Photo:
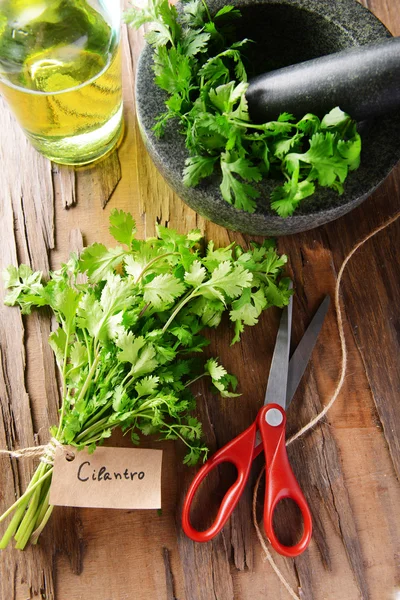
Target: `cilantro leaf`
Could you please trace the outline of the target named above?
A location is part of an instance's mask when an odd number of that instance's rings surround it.
[[[217,381],[227,374],[227,372],[225,368],[220,365],[218,365],[218,362],[214,359],[209,359],[205,364],[205,371],[208,372],[212,379]]]
[[[116,346],[122,350],[117,355],[119,362],[128,362],[134,364],[137,360],[139,351],[147,344],[143,336],[136,337],[132,332],[124,332],[116,341]]]
[[[253,294],[249,289],[245,289],[239,299],[232,303],[232,309],[230,312],[230,319],[234,322],[239,320],[246,325],[253,326],[258,323],[258,318],[267,305],[267,301],[263,289],[259,289]]]
[[[241,14],[239,10],[233,6],[231,5],[224,5],[216,14],[213,19],[218,22],[222,17],[227,18],[225,17],[229,16],[229,18],[240,18]]]
[[[97,338],[101,328],[101,324],[104,316],[104,313],[100,305],[100,303],[92,293],[87,293],[83,295],[77,308],[77,315],[78,325],[81,329],[85,329],[93,338]]]
[[[206,9],[203,3],[199,0],[191,0],[183,5],[183,13],[181,18],[182,22],[190,28],[195,30],[203,26],[207,20],[207,16]]]
[[[315,187],[313,183],[307,180],[305,180],[299,183],[292,179],[281,186],[276,187],[271,194],[271,206],[281,217],[285,218],[293,214],[293,213],[302,199],[312,195],[314,193]]]
[[[107,275],[113,271],[117,265],[121,263],[125,253],[125,251],[120,247],[108,249],[101,243],[94,243],[83,251],[80,256],[79,265],[81,272],[85,272],[93,283],[97,283]]]
[[[103,310],[106,315],[114,314],[120,310],[130,308],[135,301],[135,292],[134,285],[130,277],[123,278],[119,275],[109,274],[105,280],[106,282],[102,290],[100,298],[100,304]]]
[[[244,288],[250,287],[253,279],[252,274],[240,265],[233,265],[228,260],[219,264],[217,268],[212,273],[210,280],[206,283],[202,284],[197,293],[212,299],[215,298],[225,302],[223,293],[232,298],[239,296]]]
[[[156,351],[153,345],[147,344],[141,352],[139,357],[136,361],[131,370],[132,377],[138,378],[148,373],[152,373],[159,363],[156,357]]]
[[[49,343],[55,355],[58,365],[62,367],[64,363],[65,351],[67,344],[67,335],[62,327],[58,327],[56,331],[51,333],[49,337]]]
[[[356,132],[353,138],[347,140],[339,139],[337,143],[337,149],[340,156],[345,160],[349,167],[349,170],[355,170],[359,167],[360,163],[361,145],[361,139],[360,135]]]
[[[131,214],[123,211],[118,211],[118,209],[114,209],[111,213],[109,218],[111,226],[110,226],[109,230],[114,239],[119,242],[125,244],[126,244],[129,248],[134,238],[136,233],[136,225],[134,220]]]
[[[245,93],[248,87],[247,83],[242,81],[237,86],[233,80],[228,83],[220,86],[215,89],[213,87],[209,92],[209,98],[212,104],[222,113],[227,112],[231,112],[237,101],[240,100]]]
[[[335,107],[328,113],[323,117],[321,124],[321,129],[327,129],[340,127],[342,125],[346,124],[350,121],[350,117],[345,113],[338,107]]]
[[[223,178],[220,187],[223,198],[228,202],[237,208],[251,213],[255,211],[256,207],[255,199],[260,195],[257,190],[247,183],[243,183],[232,175],[235,173],[239,175],[244,179],[248,181],[259,181],[262,176],[258,168],[253,165],[248,159],[242,158],[229,162],[229,158],[223,154],[220,161]]]
[[[80,293],[71,287],[66,287],[60,283],[56,283],[55,286],[48,285],[44,291],[46,297],[49,305],[63,323],[66,331],[70,334],[74,331],[75,323],[76,311],[81,297]]]
[[[152,45],[156,47],[162,46],[168,43],[174,44],[180,37],[180,26],[177,20],[177,11],[174,5],[170,5],[168,0],[150,0],[144,8],[133,8],[125,13],[125,21],[132,27],[138,28],[147,23],[151,24],[151,31],[146,36],[147,41]]]
[[[210,33],[205,32],[201,29],[193,29],[185,32],[182,41],[181,45],[181,49],[184,54],[189,57],[194,56],[199,53],[207,51],[208,42],[210,38]]]
[[[155,308],[162,308],[171,303],[184,292],[185,286],[183,282],[179,280],[171,274],[165,274],[161,275],[157,275],[151,282],[144,284],[144,293],[143,297],[145,302],[151,303]]]
[[[186,283],[194,287],[198,286],[202,283],[206,276],[206,270],[199,260],[195,260],[192,264],[189,269],[185,274],[184,278]]]
[[[30,314],[32,306],[45,306],[48,302],[42,282],[42,272],[33,272],[29,266],[22,264],[17,268],[11,265],[3,271],[3,278],[5,282],[5,286],[9,291],[4,301],[7,306],[13,306],[18,303],[21,307],[23,314]]]
[[[198,184],[200,180],[212,174],[216,162],[218,157],[213,157],[198,155],[186,159],[183,174],[183,184],[187,187],[194,187]]]
[[[156,390],[158,386],[159,382],[159,377],[155,376],[148,376],[144,377],[135,384],[135,389],[139,397],[144,396],[149,396],[153,394]]]
[[[340,160],[339,156],[335,153],[333,136],[329,131],[325,135],[322,133],[317,133],[313,135],[310,141],[310,149],[299,158],[304,162],[309,162],[312,166],[319,183],[323,186],[331,186],[337,178],[343,183],[347,175],[348,168],[346,163]]]
[[[178,94],[187,97],[190,91],[191,73],[190,61],[188,56],[179,52],[176,48],[172,48],[168,51],[164,46],[161,46],[156,55],[154,64],[155,82],[160,88],[172,94]]]

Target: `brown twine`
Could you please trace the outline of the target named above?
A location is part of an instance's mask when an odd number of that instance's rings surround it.
[[[319,414],[303,427],[299,431],[286,441],[287,446],[311,429],[326,415],[336,400],[344,383],[347,365],[347,350],[344,333],[342,313],[340,305],[340,289],[343,273],[350,259],[361,246],[371,238],[378,233],[395,222],[400,216],[399,212],[375,229],[354,246],[344,260],[339,271],[335,289],[335,296],[334,300],[342,355],[340,371],[340,376],[334,392],[328,403],[324,407]],[[253,521],[259,541],[266,557],[272,568],[290,595],[295,600],[301,600],[300,596],[295,593],[276,564],[268,548],[257,520],[256,509],[257,500],[260,482],[265,470],[265,465],[259,475],[256,482],[253,494],[252,513]]]
[[[63,446],[56,438],[52,437],[48,444],[38,446],[23,448],[16,450],[8,450],[0,449],[0,455],[5,455],[9,456],[13,458],[21,458],[36,457],[40,456],[40,461],[53,466],[54,464],[54,459],[56,448],[64,448]]]

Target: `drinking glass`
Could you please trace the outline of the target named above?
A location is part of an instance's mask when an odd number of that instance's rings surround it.
[[[0,0],[0,91],[34,147],[45,156],[55,162],[64,164],[81,165],[94,161],[111,150],[121,137],[123,128],[120,35],[121,4],[119,0]]]

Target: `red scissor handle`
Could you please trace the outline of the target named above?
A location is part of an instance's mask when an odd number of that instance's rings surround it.
[[[285,438],[286,412],[278,404],[267,404],[258,412],[257,422],[263,442],[266,464],[266,479],[264,513],[264,528],[267,536],[272,546],[279,554],[290,557],[295,557],[301,554],[307,547],[310,541],[312,533],[312,517],[307,502],[291,469],[287,455]],[[275,534],[273,526],[273,513],[278,503],[285,498],[291,498],[298,506],[303,516],[303,534],[301,540],[293,546],[288,546],[281,544]]]
[[[257,425],[255,421],[250,427],[219,450],[202,466],[190,486],[184,501],[182,517],[182,527],[187,536],[197,542],[207,542],[217,535],[226,523],[237,504],[240,498],[248,479],[253,459],[262,449],[261,443],[254,449]],[[210,472],[220,464],[225,462],[231,463],[236,467],[238,474],[236,481],[225,494],[213,524],[206,531],[197,531],[190,523],[190,510],[195,495],[201,483]]]

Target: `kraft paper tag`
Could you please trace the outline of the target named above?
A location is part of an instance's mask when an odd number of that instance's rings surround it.
[[[56,449],[50,496],[50,504],[65,506],[128,509],[154,509],[161,508],[161,478],[162,450],[127,448],[98,447],[92,455],[85,450],[79,451],[73,448],[68,448],[68,454],[61,448]],[[71,456],[75,456],[73,460],[68,460]]]

